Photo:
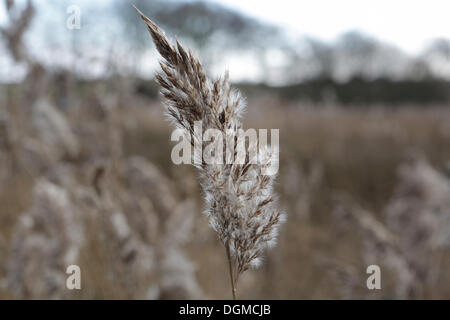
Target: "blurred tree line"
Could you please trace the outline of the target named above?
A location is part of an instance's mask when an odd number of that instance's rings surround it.
[[[335,41],[330,43],[307,37],[293,37],[281,28],[256,19],[216,3],[197,0],[185,1],[165,0],[134,0],[134,4],[172,35],[177,35],[188,47],[193,47],[209,70],[217,66],[223,67],[224,57],[234,54],[238,56],[249,55],[259,71],[253,82],[240,85],[251,94],[263,90],[273,92],[286,99],[305,99],[313,101],[328,101],[344,103],[429,103],[449,101],[450,83],[450,39],[437,39],[431,42],[420,55],[411,56],[392,45],[378,40],[357,31],[351,31],[342,35]],[[151,48],[147,32],[128,0],[112,0],[98,5],[90,4],[90,10],[83,10],[84,32],[71,32],[72,40],[60,46],[67,46],[67,52],[76,53],[81,66],[71,68],[82,74],[92,70],[89,57],[79,56],[98,51],[100,46],[106,54],[100,60],[104,61],[104,66],[97,68],[102,76],[109,76],[120,73],[137,78],[142,76],[143,61],[157,61],[146,56]],[[153,85],[138,81],[138,91],[154,96],[156,89]],[[42,35],[49,47],[54,48],[56,35]],[[62,9],[67,1],[45,5]],[[35,5],[39,12],[40,4],[35,0]],[[65,11],[59,10],[64,15]]]
[[[326,43],[313,38],[303,37],[292,41],[281,28],[257,20],[216,4],[200,1],[174,2],[141,0],[136,3],[145,12],[170,32],[190,41],[200,53],[204,61],[213,65],[228,51],[252,51],[262,73],[259,84],[243,83],[239,85],[249,95],[255,95],[262,91],[277,95],[281,98],[291,100],[301,99],[316,102],[336,102],[344,104],[365,103],[421,103],[419,104],[446,102],[450,100],[450,41],[446,39],[435,39],[419,56],[411,57],[394,46],[356,31],[347,32],[332,43]],[[123,3],[117,7],[119,15],[126,23],[125,33],[136,35],[128,40],[147,45],[147,34],[128,5]],[[273,51],[283,53],[275,56],[283,62],[273,61]],[[279,79],[279,83],[274,87],[271,79]],[[145,82],[139,87],[145,91]]]

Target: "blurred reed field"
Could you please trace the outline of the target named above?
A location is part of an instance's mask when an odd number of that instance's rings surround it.
[[[157,61],[156,53],[144,24],[127,1],[112,1],[114,24],[126,25],[123,43],[136,38],[126,49],[138,44],[150,50],[126,54],[112,47],[101,76],[84,73],[94,58],[80,55],[75,61],[76,66],[52,65],[31,50],[30,34],[41,19],[38,2],[6,0],[3,9],[8,22],[0,26],[2,47],[12,66],[8,68],[11,80],[0,83],[0,299],[231,299],[227,262],[224,249],[203,213],[205,203],[195,167],[188,165],[174,165],[172,159],[171,126],[165,117],[155,80],[138,74],[139,65],[123,66],[116,61]],[[312,79],[299,82],[296,74],[285,74],[292,83],[275,86],[269,83],[239,82],[235,84],[247,97],[246,128],[280,128],[280,167],[274,190],[280,195],[279,205],[289,216],[281,228],[277,246],[265,253],[261,268],[244,273],[239,281],[238,290],[240,299],[450,299],[450,115],[448,81],[432,73],[425,58],[416,60],[407,69],[419,78],[392,79],[382,74],[378,80],[364,78],[365,72],[358,72],[347,82],[338,81],[331,76],[333,67],[326,63],[332,53],[315,42],[313,57],[321,57],[322,67]],[[216,19],[219,30],[225,34],[239,33],[251,50],[267,50],[256,45],[262,30],[278,41],[282,38],[278,29],[209,2],[174,2],[167,6],[136,0],[136,5],[167,27],[167,34],[173,39],[177,35],[196,48],[208,71],[217,67],[214,61],[222,49],[211,44],[218,40],[223,47],[231,46],[228,38],[215,36],[215,30],[183,25],[184,19]],[[77,264],[81,270],[81,290],[67,290],[66,267]],[[370,291],[366,285],[368,265],[380,265],[382,289]],[[296,55],[293,60],[299,74],[306,62]],[[278,78],[280,70],[268,69],[264,77]],[[76,33],[70,46],[84,35],[82,26]],[[54,7],[66,15],[66,4]],[[87,16],[87,26],[92,29],[93,24]],[[361,57],[372,57],[366,50]]]

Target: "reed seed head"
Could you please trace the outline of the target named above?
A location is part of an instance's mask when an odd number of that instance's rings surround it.
[[[208,164],[202,161],[197,166],[200,171],[200,180],[206,201],[205,213],[209,220],[211,226],[217,233],[220,240],[230,251],[237,277],[251,266],[259,266],[264,249],[275,245],[279,227],[286,215],[276,208],[276,197],[273,190],[274,175],[264,175],[262,170],[268,166],[268,161],[271,157],[270,148],[259,150],[255,153],[251,145],[246,150],[246,158],[244,164]],[[222,131],[225,140],[237,139],[242,132],[241,118],[246,106],[240,93],[229,86],[228,73],[213,82],[208,78],[202,65],[190,50],[186,50],[177,40],[175,45],[169,41],[161,29],[141,12],[136,9],[146,24],[155,45],[163,59],[160,63],[162,70],[156,77],[161,89],[167,114],[177,128],[182,128],[192,139],[191,141],[203,143],[201,137],[202,132],[196,134],[193,122],[202,121],[202,130],[215,129]],[[259,162],[251,161],[253,153],[259,158]]]

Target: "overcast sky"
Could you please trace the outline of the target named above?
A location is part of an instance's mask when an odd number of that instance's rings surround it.
[[[264,21],[284,27],[294,36],[310,36],[326,41],[333,41],[338,36],[347,31],[356,30],[366,33],[374,37],[388,42],[413,55],[420,54],[429,41],[439,37],[450,38],[450,0],[271,0],[206,0],[227,6]],[[55,28],[55,25],[64,26],[67,16],[64,5],[77,4],[84,10],[91,10],[105,7],[113,1],[111,0],[39,0],[34,2],[39,6],[40,16],[36,19],[32,30],[35,35],[52,34],[50,42],[65,41],[71,41],[67,31],[65,27]],[[261,75],[253,56],[240,55],[235,57],[231,56],[219,66],[221,71],[224,66],[233,71],[232,78],[239,79],[256,79]],[[71,59],[70,55],[59,53],[55,56],[55,52],[52,48],[49,54],[44,55],[45,48],[41,48],[39,38],[34,37],[32,42],[34,50],[39,52],[47,60],[55,61]],[[8,79],[12,73],[11,62],[0,50],[0,81],[5,74]],[[0,24],[6,22],[6,17],[2,0],[0,0]],[[96,34],[88,30],[94,30],[97,25],[84,26],[89,34]],[[96,21],[101,25],[111,27],[114,23],[110,21],[108,23]],[[100,46],[90,50],[104,51],[105,55],[108,51]],[[108,16],[99,15],[99,20]],[[16,0],[23,4],[26,0]],[[60,6],[48,6],[56,3]],[[78,36],[87,37],[86,33]],[[131,2],[134,0],[122,0]]]
[[[278,0],[274,1],[256,0],[210,0],[238,9],[248,14],[273,23],[285,26],[297,33],[311,35],[324,40],[332,40],[338,35],[349,30],[360,30],[383,40],[389,41],[407,52],[415,54],[420,52],[429,40],[438,37],[450,38],[450,0]]]
[[[206,0],[216,2],[239,10],[251,16],[279,25],[284,26],[297,34],[314,36],[324,40],[333,40],[338,35],[349,30],[357,30],[365,32],[378,38],[392,43],[409,53],[416,54],[433,38],[441,37],[450,38],[450,0],[278,0],[274,1],[268,0]],[[86,5],[89,1],[81,0],[65,1],[61,2]],[[4,21],[6,17],[2,6],[0,6],[0,23]],[[112,0],[97,0],[96,4],[105,4]],[[40,0],[35,2],[44,5],[46,0]]]

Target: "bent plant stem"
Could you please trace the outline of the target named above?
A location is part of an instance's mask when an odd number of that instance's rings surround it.
[[[236,288],[235,279],[233,273],[232,258],[231,258],[229,242],[227,242],[226,246],[226,250],[229,267],[230,278],[231,286],[232,290],[233,300],[237,300]]]

